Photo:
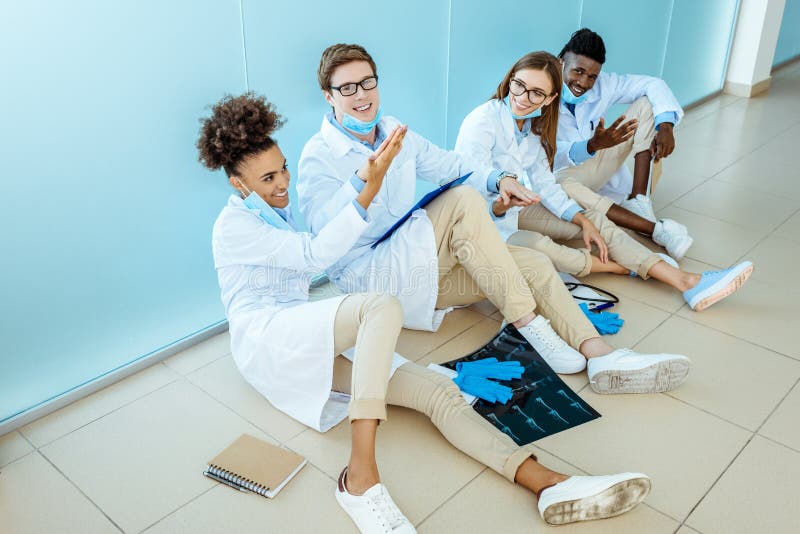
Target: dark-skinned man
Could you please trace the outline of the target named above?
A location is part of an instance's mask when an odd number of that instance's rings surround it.
[[[620,75],[601,71],[606,52],[602,37],[585,27],[574,33],[559,55],[563,63],[563,82],[560,109],[555,167],[557,177],[568,194],[585,208],[600,210],[618,225],[651,236],[654,242],[664,247],[671,256],[677,259],[683,257],[693,241],[685,227],[673,220],[656,218],[649,196],[661,173],[661,159],[670,155],[675,147],[673,128],[683,116],[683,110],[664,81],[654,77],[639,75]],[[610,124],[606,124],[604,118],[610,107],[616,104],[631,104],[626,113]],[[634,158],[633,177],[624,162],[632,154]]]

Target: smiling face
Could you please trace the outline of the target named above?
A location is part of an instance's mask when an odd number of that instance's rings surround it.
[[[276,208],[286,208],[289,203],[288,191],[290,179],[290,174],[288,170],[286,159],[276,144],[269,148],[243,160],[237,167],[237,174],[229,177],[229,182],[244,197],[248,196],[250,192],[255,192],[269,205]]]
[[[323,90],[323,94],[327,102],[333,107],[335,119],[340,123],[342,122],[343,114],[346,113],[359,120],[365,122],[372,121],[377,114],[380,102],[379,87],[369,90],[365,90],[358,85],[356,93],[350,96],[344,96],[336,89]],[[376,76],[368,61],[352,61],[336,68],[330,78],[330,86],[339,87],[351,83],[361,83],[364,79]]]
[[[579,97],[591,89],[594,85],[603,65],[587,56],[576,54],[572,52],[565,52],[563,59],[563,72],[564,82],[573,94],[574,96]]]
[[[557,91],[549,75],[544,70],[536,69],[522,69],[513,73],[512,80],[512,85],[515,80],[525,87],[526,91],[533,91],[533,94],[525,92],[518,96],[509,91],[509,104],[514,115],[523,116],[528,114],[541,107],[549,105],[556,96]],[[531,97],[535,103],[531,103]]]

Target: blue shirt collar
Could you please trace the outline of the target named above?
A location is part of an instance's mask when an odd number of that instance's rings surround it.
[[[519,144],[530,134],[531,130],[531,119],[525,119],[523,125],[522,130],[518,129],[516,125],[516,120],[514,126],[515,137],[518,144]]]
[[[336,128],[350,138],[372,150],[376,150],[385,139],[385,135],[379,123],[376,127],[376,136],[374,145],[373,145],[356,137],[348,130],[341,125],[335,118],[332,111],[326,115],[326,119]]]

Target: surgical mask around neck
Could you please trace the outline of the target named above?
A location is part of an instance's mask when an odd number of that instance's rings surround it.
[[[250,192],[243,200],[244,205],[249,208],[254,210],[258,210],[260,218],[269,225],[282,230],[294,230],[289,223],[280,216],[277,211],[255,192]],[[250,191],[241,181],[239,182],[246,191]]]
[[[542,110],[543,106],[541,106],[532,112],[528,114],[524,115],[518,115],[514,114],[511,108],[509,97],[505,97],[504,101],[508,107],[511,112],[512,116],[515,120],[521,120],[534,118],[542,115]]]
[[[588,91],[585,91],[580,97],[576,97],[569,88],[566,84],[562,84],[562,100],[566,103],[575,105],[579,104],[585,100],[588,94]]]
[[[370,133],[374,127],[378,124],[382,117],[382,109],[380,106],[373,121],[365,122],[360,120],[344,112],[341,123],[343,127],[360,135],[366,135]]]

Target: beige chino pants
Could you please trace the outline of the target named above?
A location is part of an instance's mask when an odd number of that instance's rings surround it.
[[[593,209],[605,214],[613,203],[611,199],[595,193],[604,186],[619,169],[631,154],[637,154],[650,148],[656,132],[652,107],[647,97],[641,97],[632,103],[624,114],[627,120],[636,118],[638,122],[635,134],[624,142],[610,148],[598,150],[595,155],[579,165],[564,168],[554,173],[568,195],[584,208]],[[661,175],[661,160],[652,163],[650,178],[650,192],[654,191],[656,185]]]

